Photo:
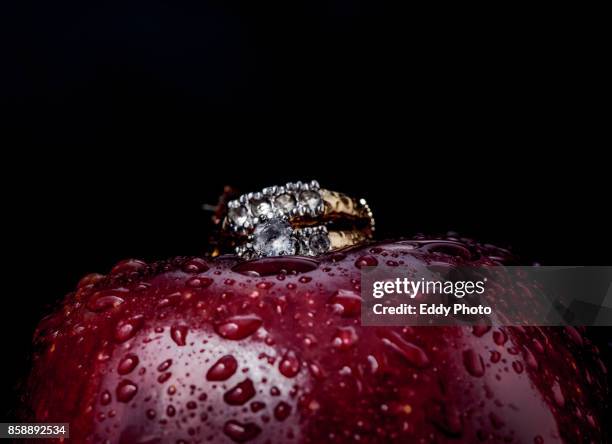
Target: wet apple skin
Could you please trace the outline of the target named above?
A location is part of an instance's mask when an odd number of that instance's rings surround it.
[[[605,367],[596,348],[579,328],[363,327],[360,320],[360,270],[362,266],[391,267],[405,265],[419,268],[434,261],[459,265],[494,265],[515,260],[506,250],[457,239],[416,239],[364,245],[312,259],[287,257],[244,262],[235,257],[201,258],[181,257],[149,264],[136,260],[120,261],[108,275],[88,275],[63,301],[57,311],[41,321],[34,338],[33,367],[24,398],[37,422],[70,422],[72,440],[86,443],[245,442],[270,443],[371,442],[513,442],[536,443],[572,442],[605,442],[601,424],[603,407],[608,399]]]

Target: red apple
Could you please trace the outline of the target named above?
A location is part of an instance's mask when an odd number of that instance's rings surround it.
[[[535,443],[604,443],[602,409],[608,398],[605,369],[597,350],[579,328],[363,327],[360,322],[360,266],[392,267],[402,264],[420,267],[435,260],[442,263],[494,265],[509,259],[507,251],[466,241],[421,239],[364,245],[312,259],[289,257],[244,262],[231,255],[211,259],[183,257],[151,264],[132,259],[117,264],[108,276],[90,275],[82,279],[76,291],[67,296],[58,311],[41,321],[35,336],[36,351],[26,398],[36,422],[70,422],[71,443],[222,443],[226,442],[313,443],[364,442],[467,443],[490,442]]]

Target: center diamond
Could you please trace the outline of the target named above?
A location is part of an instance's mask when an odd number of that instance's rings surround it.
[[[294,255],[296,250],[295,241],[293,237],[293,230],[288,222],[284,220],[272,217],[269,221],[262,223],[255,228],[254,233],[253,247],[257,254],[265,257],[287,255]]]

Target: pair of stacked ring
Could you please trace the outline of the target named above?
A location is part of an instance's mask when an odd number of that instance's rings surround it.
[[[245,194],[227,203],[227,213],[223,221],[222,229],[235,240],[237,254],[246,259],[275,256],[290,255],[314,256],[359,243],[371,237],[374,230],[374,220],[370,209],[365,200],[351,198],[341,193],[322,189],[316,181],[288,183],[283,186],[268,187],[259,192]]]

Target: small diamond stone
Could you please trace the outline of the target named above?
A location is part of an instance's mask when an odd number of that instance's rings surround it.
[[[308,245],[307,239],[302,238],[297,241],[297,254],[304,256],[308,256],[312,255],[310,249]]]
[[[288,213],[295,208],[295,198],[291,194],[285,193],[276,197],[275,202],[276,206],[284,212]]]
[[[248,219],[248,212],[246,207],[242,206],[239,206],[234,208],[230,208],[228,212],[229,219],[237,226],[243,226]]]
[[[251,210],[255,216],[259,216],[266,215],[271,212],[272,208],[270,201],[266,198],[259,199],[251,199]]]
[[[314,210],[320,205],[321,201],[320,195],[316,191],[308,190],[300,193],[300,200],[303,205],[312,210]]]
[[[295,242],[292,236],[293,230],[288,222],[277,218],[273,218],[268,221],[257,226],[254,231],[254,236],[253,247],[258,255],[266,257],[272,256],[291,255],[295,254],[296,247]]]
[[[330,241],[328,235],[324,233],[315,233],[310,237],[309,242],[309,247],[312,253],[315,255],[324,253],[328,251],[330,247]]]

